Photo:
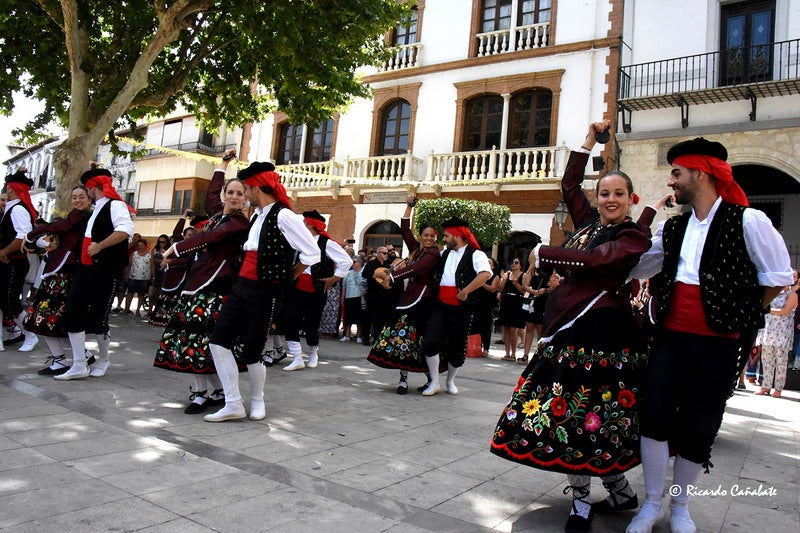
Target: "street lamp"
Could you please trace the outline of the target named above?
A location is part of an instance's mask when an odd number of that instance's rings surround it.
[[[555,221],[559,229],[563,229],[563,227],[566,222],[567,217],[569,213],[565,202],[562,200],[558,202],[558,203],[555,209],[554,214]]]

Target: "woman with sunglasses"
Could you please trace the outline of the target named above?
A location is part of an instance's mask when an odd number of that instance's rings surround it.
[[[502,336],[505,349],[505,355],[501,360],[516,362],[517,339],[521,329],[525,328],[525,312],[522,307],[525,288],[522,284],[523,273],[520,259],[514,258],[511,264],[511,269],[501,277],[498,290],[501,295],[500,309],[498,319],[502,327]]]

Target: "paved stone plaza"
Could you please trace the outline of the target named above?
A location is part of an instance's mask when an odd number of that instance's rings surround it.
[[[267,420],[206,424],[200,415],[183,414],[192,377],[151,367],[160,330],[134,317],[112,317],[112,367],[105,378],[63,382],[36,375],[47,354],[43,342],[28,355],[10,346],[0,357],[0,528],[12,531],[163,531],[168,533],[214,531],[346,532],[501,531],[562,531],[569,504],[564,476],[517,465],[488,453],[488,442],[497,419],[523,367],[499,361],[500,349],[489,358],[468,359],[457,380],[460,394],[425,398],[414,391],[425,377],[411,375],[407,397],[394,393],[398,374],[367,363],[365,346],[322,340],[320,367],[289,373],[276,366],[267,370]],[[732,397],[712,459],[715,466],[698,484],[712,495],[694,497],[691,508],[700,531],[800,532],[800,393],[788,391],[783,399],[752,396],[753,387]],[[622,531],[633,514],[595,518],[594,532]],[[643,498],[641,467],[629,473],[633,484]],[[593,500],[606,497],[598,479],[593,481]],[[733,493],[760,489],[763,495]],[[243,398],[250,398],[243,379]],[[670,530],[663,522],[655,531]]]

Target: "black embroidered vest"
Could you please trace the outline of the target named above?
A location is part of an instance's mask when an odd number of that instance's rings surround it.
[[[722,202],[712,220],[702,253],[699,269],[700,286],[703,309],[710,329],[719,333],[730,333],[754,330],[764,326],[764,316],[761,303],[763,289],[759,286],[756,267],[749,258],[744,238],[743,221],[744,207]],[[660,323],[666,318],[675,281],[683,241],[691,212],[671,218],[665,223],[663,231],[664,261],[657,288],[658,304],[657,319]]]
[[[476,277],[478,273],[474,270],[472,257],[476,249],[468,245],[461,259],[457,266],[455,274],[456,287],[461,290],[468,286]],[[439,263],[434,281],[437,288],[440,284],[446,262],[451,250],[447,248],[444,252]],[[480,291],[474,291],[469,294],[465,303],[475,305],[480,303]]]
[[[326,250],[329,239],[321,234],[317,241],[321,254],[320,262],[313,265],[310,268],[314,286],[318,292],[324,292],[324,282],[320,281],[320,279],[332,277],[335,271],[335,266],[333,260],[327,255]]]
[[[121,242],[104,249],[92,257],[93,264],[122,268],[128,263],[128,240],[122,240]],[[102,241],[112,234],[115,230],[111,216],[111,205],[115,200],[109,200],[99,211],[93,223],[91,233],[91,238],[92,242],[98,243]]]
[[[287,283],[292,279],[294,262],[296,253],[280,230],[277,223],[278,213],[286,207],[276,202],[267,214],[262,225],[259,240],[257,268],[259,280],[266,281]]]
[[[30,217],[32,225],[34,221],[24,204],[20,202],[5,211],[5,212],[0,223],[0,248],[6,248],[12,241],[16,239],[17,232],[14,227],[11,215],[11,210],[16,209],[21,209],[25,210],[26,215]],[[10,260],[25,258],[25,255],[18,250],[14,250],[7,255]]]

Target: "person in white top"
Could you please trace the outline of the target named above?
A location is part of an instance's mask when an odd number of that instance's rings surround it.
[[[25,175],[27,171],[24,167],[5,178],[8,200],[0,222],[0,309],[4,318],[15,323],[21,329],[24,318],[22,303],[24,282],[30,267],[27,257],[20,249],[27,233],[31,231],[37,214],[32,204],[29,191],[34,182]],[[25,330],[25,340],[19,350],[25,352],[33,350],[38,342],[38,336]],[[0,350],[3,345],[0,338]]]
[[[676,453],[671,489],[670,524],[673,533],[692,533],[696,527],[688,511],[689,488],[696,483],[702,469],[710,467],[711,447],[721,424],[724,409],[758,328],[764,325],[764,307],[792,280],[789,256],[784,241],[763,212],[748,208],[747,196],[734,180],[725,147],[720,143],[698,138],[676,144],[666,154],[672,168],[668,183],[678,204],[690,206],[691,210],[662,222],[652,240],[652,247],[641,258],[630,277],[642,279],[660,275],[651,282],[651,292],[656,300],[656,330],[647,364],[640,409],[641,452],[646,493],[646,502],[626,530],[631,533],[648,533],[665,514],[662,506],[670,449]]]
[[[255,211],[244,247],[244,260],[230,294],[222,308],[209,343],[214,361],[225,395],[225,406],[217,412],[203,417],[208,423],[245,418],[246,414],[239,389],[239,372],[231,348],[238,337],[246,337],[241,361],[247,365],[251,396],[250,417],[253,421],[266,418],[264,391],[266,368],[261,361],[261,356],[276,309],[291,281],[299,276],[306,268],[319,262],[320,252],[311,234],[291,209],[291,203],[272,163],[254,162],[247,168],[239,172],[238,177],[245,185],[245,193]]]
[[[467,338],[471,329],[476,306],[480,304],[479,295],[474,293],[491,277],[491,270],[488,258],[471,232],[466,221],[454,217],[442,223],[444,243],[447,247],[442,256],[435,279],[438,283],[438,295],[426,331],[421,350],[426,357],[430,377],[430,381],[421,393],[426,396],[432,396],[440,392],[439,375],[440,357],[447,362],[447,372],[446,391],[450,394],[459,394],[454,380],[459,369],[465,362]]]
[[[128,240],[134,233],[134,226],[130,214],[132,210],[119,196],[112,184],[112,174],[106,169],[102,169],[93,164],[92,168],[81,176],[81,182],[86,186],[89,196],[94,200],[95,208],[87,224],[81,249],[81,257],[66,304],[64,316],[64,326],[67,331],[73,355],[73,364],[66,373],[54,376],[55,380],[69,380],[104,376],[110,366],[109,351],[110,339],[108,321],[109,312],[123,270],[127,263]],[[76,355],[85,353],[85,343],[86,333],[96,333],[99,350],[99,355],[96,363],[90,371],[85,359]]]
[[[303,221],[320,248],[320,262],[313,266],[306,268],[295,281],[289,293],[283,313],[283,321],[288,351],[294,360],[282,370],[292,371],[304,368],[316,368],[318,364],[319,328],[328,290],[337,282],[346,276],[353,261],[339,243],[332,239],[327,232],[325,218],[316,210],[303,212]],[[299,331],[304,330],[309,351],[307,364],[303,362]]]

